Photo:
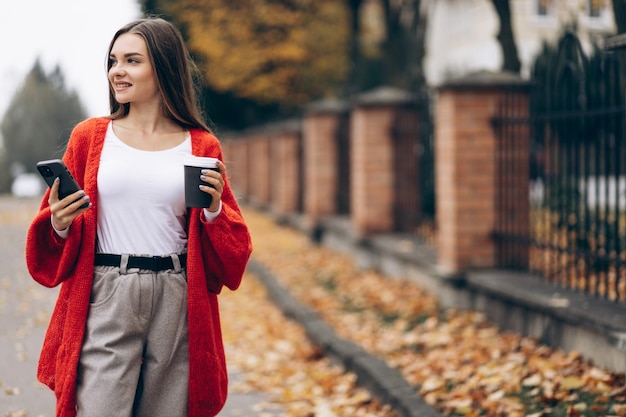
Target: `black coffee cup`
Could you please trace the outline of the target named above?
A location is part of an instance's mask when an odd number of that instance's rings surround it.
[[[216,158],[189,156],[184,161],[184,172],[185,198],[186,206],[189,207],[208,208],[211,204],[212,200],[212,196],[206,193],[199,188],[200,185],[212,186],[200,179],[202,169],[209,169],[219,172],[217,165],[218,159]]]

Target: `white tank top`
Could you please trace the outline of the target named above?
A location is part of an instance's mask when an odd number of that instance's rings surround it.
[[[111,122],[109,124],[101,156],[98,178],[98,197],[97,252],[106,253],[157,256],[179,252],[186,248],[187,238],[185,229],[186,221],[186,210],[184,194],[184,176],[183,159],[191,154],[191,142],[189,134],[179,146],[161,151],[144,151],[129,146],[123,142],[114,134]]]

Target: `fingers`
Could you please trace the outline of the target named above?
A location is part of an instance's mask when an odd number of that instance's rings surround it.
[[[89,201],[89,197],[79,194],[78,199],[74,200],[72,199],[76,197],[77,192],[58,202],[51,206],[52,218],[52,223],[57,230],[62,230],[68,227],[73,221],[77,217],[86,210],[91,207],[91,203]]]
[[[215,193],[211,191],[213,190],[217,191],[221,196],[224,186],[224,181],[223,176],[225,172],[225,167],[223,163],[219,162],[218,161],[217,165],[219,172],[211,169],[203,169],[202,171],[201,180],[207,184],[200,187],[206,192],[215,195]]]
[[[51,206],[56,202],[58,201],[58,195],[60,180],[59,178],[56,178],[53,183],[51,187],[49,196],[48,203]]]
[[[217,166],[219,170],[221,175],[224,176],[226,171],[226,168],[223,162],[218,160],[217,162]]]
[[[64,230],[71,224],[73,220],[86,210],[91,207],[90,198],[81,190],[69,195],[59,201],[58,192],[59,183],[58,179],[52,184],[49,200],[53,226],[58,230]]]
[[[224,188],[225,183],[224,180],[226,169],[225,165],[219,160],[217,164],[218,171],[207,169],[202,171],[201,180],[207,184],[199,187],[204,192],[210,194],[213,198],[211,206],[209,210],[213,209],[217,210]]]

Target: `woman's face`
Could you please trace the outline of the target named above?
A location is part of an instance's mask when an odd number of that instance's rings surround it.
[[[114,92],[115,98],[120,104],[131,103],[146,103],[155,100],[159,100],[158,88],[156,79],[148,53],[146,43],[140,35],[131,33],[126,33],[117,38],[110,52],[108,78]]]

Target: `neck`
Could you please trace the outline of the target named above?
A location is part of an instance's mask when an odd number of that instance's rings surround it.
[[[121,123],[124,127],[138,131],[148,135],[161,132],[170,132],[173,130],[181,130],[180,126],[173,121],[162,114],[160,107],[157,109],[148,109],[138,106],[132,105],[128,114],[125,118],[120,120]]]

